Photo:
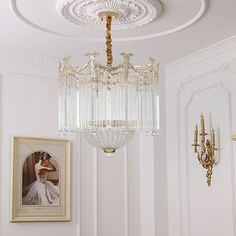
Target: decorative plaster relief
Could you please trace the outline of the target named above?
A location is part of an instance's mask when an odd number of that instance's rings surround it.
[[[162,10],[162,4],[158,1],[151,1],[131,0],[127,1],[117,0],[109,1],[111,0],[99,0],[95,1],[83,0],[59,0],[57,4],[57,12],[65,19],[75,24],[87,27],[94,27],[104,29],[105,22],[102,22],[99,17],[99,13],[105,11],[110,11],[115,12],[119,14],[119,18],[113,22],[113,29],[125,29],[137,27],[151,22],[155,19],[160,15]]]
[[[138,0],[136,1],[132,0],[126,1],[130,4],[124,4],[124,1],[118,0],[114,0],[114,5],[105,1],[97,0],[99,1],[75,0],[68,0],[65,2],[60,1],[57,6],[57,10],[65,18],[71,22],[87,26],[93,22],[99,26],[98,19],[92,15],[97,12],[104,10],[103,7],[108,6],[108,9],[112,9],[115,7],[119,11],[122,16],[120,21],[117,22],[115,26],[118,29],[122,29],[140,26],[152,22],[161,14],[162,6],[158,0],[148,0],[144,1]],[[34,21],[31,16],[25,15],[18,7],[19,0],[11,0],[12,9],[17,18],[29,26],[42,32],[61,37],[77,40],[88,41],[102,42],[105,40],[99,36],[101,34],[96,34],[92,37],[82,33],[77,34],[67,33],[58,30],[58,25],[52,29],[47,26],[44,26],[42,22]],[[142,30],[140,35],[131,36],[123,37],[125,36],[115,37],[112,39],[119,42],[126,41],[131,41],[149,39],[172,34],[185,29],[194,24],[202,18],[207,9],[207,0],[199,0],[201,4],[200,8],[197,13],[186,22],[173,28],[155,32],[155,25],[153,25],[153,30],[148,33]],[[55,16],[52,12],[52,16],[55,17]],[[164,4],[163,8],[165,8]]]

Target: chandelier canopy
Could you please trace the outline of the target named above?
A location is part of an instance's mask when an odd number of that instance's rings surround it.
[[[88,63],[81,67],[71,66],[69,57],[65,57],[59,67],[59,131],[63,134],[74,134],[77,130],[81,131],[85,138],[92,146],[100,148],[109,156],[122,146],[126,145],[133,136],[140,131],[144,130],[146,134],[158,135],[159,131],[159,108],[158,85],[158,66],[151,57],[149,64],[137,66],[133,66],[130,62],[132,54],[120,53],[123,58],[123,63],[117,66],[113,66],[111,30],[112,20],[119,16],[116,12],[106,11],[99,14],[102,20],[106,20],[106,41],[107,65],[102,65],[97,62],[96,58],[98,54],[94,53],[88,54]]]

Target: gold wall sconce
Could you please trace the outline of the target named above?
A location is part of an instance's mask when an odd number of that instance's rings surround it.
[[[215,146],[215,132],[213,128],[211,130],[210,136],[210,140],[206,139],[207,134],[208,135],[205,131],[205,123],[203,113],[201,114],[200,123],[200,134],[198,134],[198,126],[196,125],[194,132],[194,144],[192,145],[194,148],[194,152],[197,154],[199,162],[207,171],[206,175],[208,187],[209,186],[211,185],[211,180],[213,172],[213,167],[215,163],[216,165],[216,161],[214,157],[215,155],[215,151],[218,150]],[[200,136],[200,144],[198,144],[198,136]]]

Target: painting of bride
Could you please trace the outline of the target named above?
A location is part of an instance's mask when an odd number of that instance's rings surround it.
[[[22,183],[22,205],[30,205],[51,206],[60,206],[59,176],[59,169],[56,158],[52,157],[49,153],[40,151],[42,152],[35,152],[29,155],[26,159],[23,166]]]

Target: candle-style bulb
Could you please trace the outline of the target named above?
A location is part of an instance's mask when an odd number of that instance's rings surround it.
[[[197,145],[198,139],[198,126],[196,125],[194,133],[194,144]]]
[[[201,113],[201,133],[204,137],[205,133],[205,124],[204,120],[203,113]]]
[[[215,147],[215,133],[213,128],[212,127],[211,136],[211,142],[213,147]]]

